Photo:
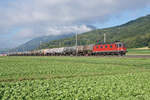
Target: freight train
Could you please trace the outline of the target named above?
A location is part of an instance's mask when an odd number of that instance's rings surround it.
[[[120,55],[122,56],[126,54],[127,50],[124,44],[125,43],[119,42],[115,42],[113,43],[100,43],[94,44],[83,46],[79,46],[67,47],[55,48],[45,49],[32,51],[26,52],[21,52],[11,53],[7,55],[9,56],[94,56],[105,55],[103,56],[108,55]]]

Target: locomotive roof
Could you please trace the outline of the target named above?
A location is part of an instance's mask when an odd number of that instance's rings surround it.
[[[103,43],[105,42],[101,43],[96,43],[96,45],[99,44],[113,44],[117,43],[115,44],[121,43],[123,42],[117,42],[119,41],[115,42],[109,42]]]

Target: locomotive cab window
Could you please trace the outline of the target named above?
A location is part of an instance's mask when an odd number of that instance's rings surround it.
[[[118,48],[120,48],[124,45],[122,44],[116,44],[117,49]]]
[[[107,48],[107,46],[104,47]]]
[[[103,48],[103,46],[100,46],[100,48]]]
[[[122,44],[117,45],[120,47],[122,47]]]

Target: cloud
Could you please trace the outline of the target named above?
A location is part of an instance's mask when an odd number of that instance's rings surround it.
[[[16,0],[16,3],[15,1],[11,2],[11,1],[7,3],[10,5],[6,10],[5,6],[3,9],[7,11],[4,12],[2,9],[3,14],[2,19],[4,25],[5,22],[5,24],[13,26],[15,25],[18,26],[22,25],[23,26],[28,26],[36,24],[47,24],[51,25],[70,24],[81,24],[85,23],[89,24],[94,23],[98,21],[104,22],[108,20],[107,19],[115,13],[121,13],[124,11],[130,11],[135,10],[139,8],[146,7],[150,2],[149,0],[20,0]]]
[[[26,40],[41,36],[44,34],[45,36],[54,35],[68,34],[72,33],[76,33],[76,32],[80,34],[81,33],[82,33],[93,30],[94,28],[95,27],[91,27],[87,25],[74,25],[70,26],[71,25],[67,26],[45,26],[44,28],[44,26],[39,29],[35,28],[37,27],[32,28],[32,30],[29,28],[24,28],[18,31],[17,34],[16,34],[13,36],[15,40],[24,39],[28,39]]]
[[[63,26],[59,27],[55,26],[56,27],[52,27],[46,28],[49,30],[45,31],[48,33],[45,35],[52,35],[50,34],[55,35],[66,34],[78,32],[76,33],[82,33],[93,30],[93,28],[89,27],[86,25],[79,25],[77,26]]]
[[[102,24],[108,22],[109,20],[112,16],[119,16],[125,12],[133,12],[139,9],[144,8],[150,5],[150,0],[12,0],[6,0],[4,1],[0,1],[0,14],[1,12],[0,21],[0,35],[2,34],[9,35],[12,31],[12,30],[17,28],[20,31],[16,33],[16,34],[12,36],[12,39],[21,39],[23,42],[23,39],[30,39],[38,36],[56,34],[64,34],[68,32],[74,31],[81,32],[89,31],[88,27],[83,26],[87,24],[89,25],[97,23]]]

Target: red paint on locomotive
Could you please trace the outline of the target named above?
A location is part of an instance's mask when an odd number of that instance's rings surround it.
[[[98,44],[93,46],[93,53],[105,53],[114,54],[112,53],[117,54],[125,55],[127,51],[126,47],[125,46],[122,42],[114,42],[116,43],[102,44]]]

